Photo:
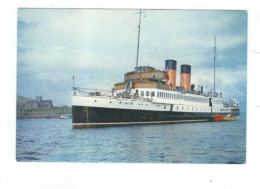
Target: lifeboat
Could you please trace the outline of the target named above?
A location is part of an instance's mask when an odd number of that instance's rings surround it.
[[[236,116],[234,116],[230,114],[229,114],[225,116],[217,114],[216,114],[214,115],[213,116],[213,120],[214,122],[225,121],[235,121],[236,120]]]

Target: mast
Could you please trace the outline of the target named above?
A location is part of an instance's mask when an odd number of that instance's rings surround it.
[[[136,68],[135,71],[136,75],[135,80],[137,80],[137,69],[138,65],[139,51],[139,45],[140,37],[141,23],[141,14],[145,13],[143,12],[141,12],[141,8],[139,13],[136,14],[139,14],[139,20],[138,31],[138,35],[137,50],[136,64]]]
[[[73,80],[73,89],[75,88],[75,84],[74,86],[75,82],[74,80],[75,78],[74,74],[72,78]]]
[[[215,35],[215,40],[214,53],[214,84],[213,93],[213,97],[215,97],[215,71],[216,57],[216,49],[217,51],[216,44],[216,37]]]

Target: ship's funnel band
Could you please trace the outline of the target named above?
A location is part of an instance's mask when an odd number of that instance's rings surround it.
[[[170,86],[169,89],[175,89],[176,87],[176,70],[171,69],[169,70],[168,71],[169,79],[167,84]]]
[[[180,82],[180,86],[185,88],[186,91],[189,91],[191,86],[190,87],[191,73],[191,67],[192,66],[188,65],[184,64],[186,65],[181,65],[181,75]]]
[[[175,89],[176,87],[176,67],[177,61],[173,60],[166,60],[165,63],[166,76],[167,76],[166,80],[166,84],[169,85],[169,89]]]
[[[184,73],[182,75],[181,73],[181,77],[180,86],[185,88],[186,91],[189,91],[190,89],[190,74]]]

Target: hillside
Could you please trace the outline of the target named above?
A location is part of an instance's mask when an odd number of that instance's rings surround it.
[[[17,95],[16,101],[16,106],[18,111],[19,110],[23,109],[23,107],[27,102],[28,101],[34,100],[26,97],[25,97]]]
[[[23,103],[23,104],[27,102],[28,101],[35,100],[33,99],[32,99],[25,97],[17,95],[17,102],[18,104]]]

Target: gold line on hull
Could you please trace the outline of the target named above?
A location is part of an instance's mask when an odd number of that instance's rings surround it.
[[[137,125],[148,125],[161,124],[165,124],[182,123],[186,123],[203,122],[210,122],[213,120],[211,119],[201,119],[199,120],[179,120],[165,121],[161,121],[143,122],[120,122],[102,123],[73,123],[73,127],[76,128],[90,128],[105,127],[120,126]]]

